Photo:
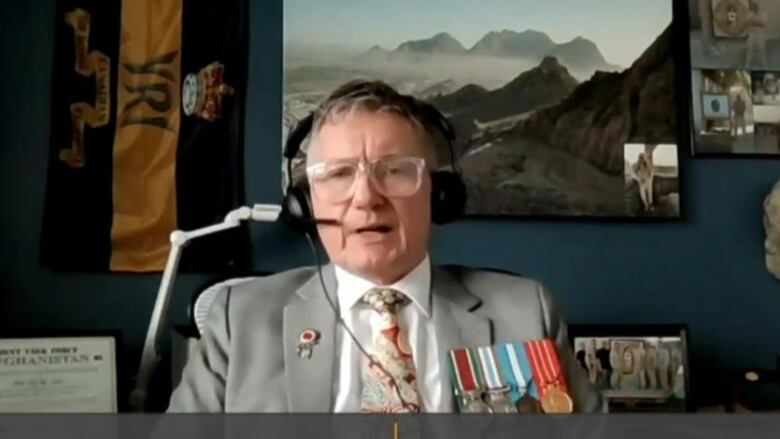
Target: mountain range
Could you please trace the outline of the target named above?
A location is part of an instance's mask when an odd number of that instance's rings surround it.
[[[470,53],[489,56],[517,57],[534,58],[541,58],[548,54],[554,49],[556,45],[548,35],[542,32],[532,30],[528,30],[519,33],[507,30],[490,32],[481,38],[469,51]]]
[[[620,66],[609,64],[595,43],[583,37],[577,37],[565,43],[557,44],[544,32],[533,30],[519,32],[508,30],[488,32],[468,50],[458,40],[448,33],[442,32],[426,39],[406,41],[393,50],[387,50],[376,45],[363,54],[362,58],[371,61],[391,61],[400,56],[410,56],[419,60],[421,56],[446,55],[458,55],[467,56],[471,55],[510,58],[523,58],[537,62],[548,56],[553,56],[562,64],[571,69],[588,70],[620,70]]]

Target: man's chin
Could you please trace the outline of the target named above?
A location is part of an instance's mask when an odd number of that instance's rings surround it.
[[[382,255],[374,255],[367,252],[360,255],[360,259],[350,264],[355,274],[377,283],[385,283],[397,275],[399,261],[395,257],[391,257],[386,254]]]
[[[349,243],[358,247],[363,246],[367,247],[374,246],[379,246],[388,247],[397,245],[398,241],[398,234],[394,231],[385,232],[375,231],[368,231],[349,235],[348,239]]]

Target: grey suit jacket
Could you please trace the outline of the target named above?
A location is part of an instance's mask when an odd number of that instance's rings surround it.
[[[228,288],[219,294],[209,313],[195,354],[185,367],[181,382],[172,395],[168,412],[328,412],[332,411],[334,370],[336,362],[336,318],[326,299],[315,268],[301,268],[280,273]],[[506,274],[454,266],[444,267],[432,266],[432,313],[443,313],[445,324],[437,331],[442,365],[446,364],[446,353],[453,348],[550,338],[557,344],[577,412],[602,412],[603,402],[577,363],[567,341],[566,329],[549,296],[537,281]],[[310,359],[301,359],[296,352],[300,333],[307,328],[317,329],[322,336]],[[329,293],[335,302],[336,284],[333,266],[323,266],[323,277]]]

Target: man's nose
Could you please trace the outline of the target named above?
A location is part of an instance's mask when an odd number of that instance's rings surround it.
[[[372,208],[382,203],[384,198],[382,196],[377,190],[374,183],[368,173],[361,173],[356,174],[355,189],[352,204],[356,207],[365,209],[366,208]]]

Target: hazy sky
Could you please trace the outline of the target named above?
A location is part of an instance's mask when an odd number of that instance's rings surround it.
[[[582,36],[595,42],[608,62],[627,67],[639,55],[638,50],[644,50],[672,20],[671,0],[285,0],[285,35],[290,43],[338,44],[363,50],[377,44],[387,49],[393,49],[406,40],[427,38],[439,32],[449,32],[468,49],[489,31],[507,29],[517,31],[532,29],[544,31],[557,43],[566,42],[577,36]]]

